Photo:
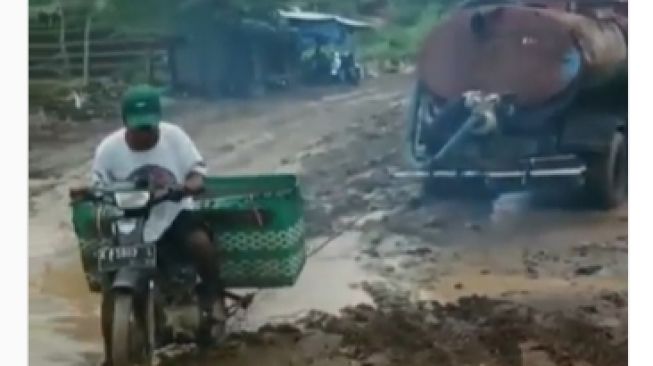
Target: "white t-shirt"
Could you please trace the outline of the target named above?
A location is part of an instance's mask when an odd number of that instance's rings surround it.
[[[202,157],[194,144],[187,134],[179,126],[162,121],[159,125],[160,133],[158,143],[148,151],[134,151],[129,148],[125,140],[125,128],[121,128],[104,139],[96,149],[92,171],[92,180],[94,185],[100,185],[113,182],[128,181],[139,179],[146,179],[155,188],[163,188],[183,183],[188,175],[193,172],[206,175],[206,168]],[[152,208],[149,218],[144,227],[144,241],[149,242],[156,242],[183,209],[193,209],[193,199],[189,197],[179,202],[163,202]]]

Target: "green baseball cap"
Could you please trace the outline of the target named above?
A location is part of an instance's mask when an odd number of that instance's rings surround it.
[[[125,124],[128,128],[141,128],[154,127],[158,125],[162,118],[160,99],[160,95],[156,88],[146,85],[138,85],[128,89],[123,96],[122,101],[122,117]]]

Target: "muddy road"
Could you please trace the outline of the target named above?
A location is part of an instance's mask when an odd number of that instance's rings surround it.
[[[316,90],[247,102],[211,103],[195,101],[170,101],[168,115],[193,135],[213,174],[276,172],[298,172],[306,200],[311,248],[316,250],[294,288],[261,291],[251,309],[233,321],[234,336],[214,354],[198,357],[190,353],[170,358],[162,355],[164,364],[191,365],[397,365],[627,365],[627,205],[611,212],[586,211],[563,201],[535,199],[527,193],[505,195],[493,201],[431,200],[420,199],[418,182],[393,179],[390,172],[402,168],[402,124],[410,78],[401,75],[370,81],[360,88]],[[81,127],[40,125],[31,121],[30,175],[30,365],[94,365],[101,359],[97,296],[89,294],[81,270],[66,203],[68,187],[86,180],[94,144],[112,127],[107,123],[90,123]]]

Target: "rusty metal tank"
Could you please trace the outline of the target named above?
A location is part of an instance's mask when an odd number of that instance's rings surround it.
[[[455,100],[467,91],[474,90],[509,94],[513,95],[518,106],[529,108],[543,105],[572,88],[585,89],[598,87],[627,74],[627,14],[623,10],[625,2],[619,1],[586,2],[580,1],[554,1],[542,4],[503,2],[499,4],[490,4],[486,1],[478,1],[481,5],[463,6],[450,13],[426,38],[419,54],[417,70],[418,78],[434,97],[443,100]]]

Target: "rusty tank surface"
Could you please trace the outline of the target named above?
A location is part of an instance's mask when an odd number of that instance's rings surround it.
[[[614,207],[625,199],[627,188],[627,81],[628,41],[627,2],[616,0],[551,0],[547,1],[471,0],[451,11],[426,37],[417,58],[416,82],[409,113],[408,154],[417,171],[400,173],[400,177],[419,177],[425,179],[426,191],[444,192],[449,197],[451,187],[473,186],[475,192],[490,190],[496,192],[534,187],[546,189],[559,183],[581,189],[589,199],[603,207]]]
[[[543,105],[570,88],[589,88],[599,86],[625,74],[627,70],[627,18],[610,8],[598,9],[593,15],[576,13],[561,8],[560,2],[551,2],[550,7],[522,4],[468,6],[454,12],[432,31],[425,40],[418,59],[418,77],[436,97],[451,100],[470,90],[480,90],[492,92],[513,94],[520,106],[529,107]]]

